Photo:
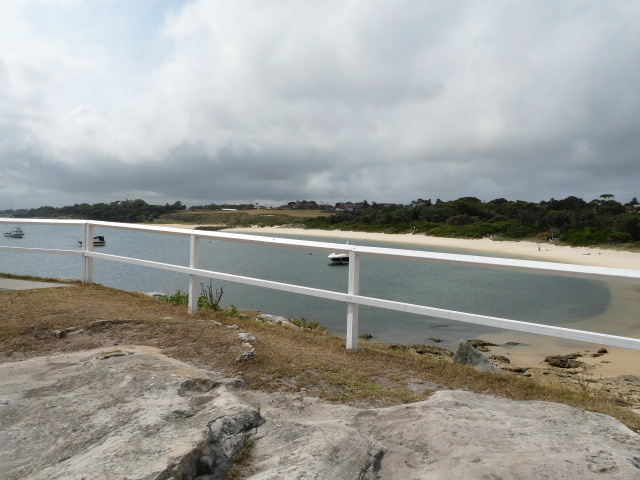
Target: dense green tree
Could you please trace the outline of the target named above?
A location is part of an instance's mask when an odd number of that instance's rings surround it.
[[[90,205],[86,203],[78,204],[58,208],[50,207],[42,207],[30,210],[19,216],[26,218],[38,217],[41,218],[71,218],[133,223],[149,222],[163,214],[178,210],[182,210],[186,207],[179,201],[171,205],[150,205],[140,199],[133,200],[115,201],[108,204],[102,203]]]
[[[474,197],[465,197],[446,202],[439,199],[434,203],[418,198],[406,206],[373,203],[369,209],[342,213],[329,217],[318,218],[308,221],[307,225],[317,228],[334,228],[356,230],[423,233],[431,235],[477,238],[490,235],[505,238],[524,238],[538,236],[543,238],[556,239],[578,245],[640,241],[640,213],[627,212],[624,207],[610,196],[588,202],[575,196],[535,203],[519,200],[515,201],[499,198],[486,203]]]

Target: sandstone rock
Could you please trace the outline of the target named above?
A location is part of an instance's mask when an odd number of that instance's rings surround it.
[[[168,297],[168,294],[164,293],[165,292],[154,291],[152,292],[147,292],[146,295],[159,299]]]
[[[587,365],[583,362],[577,361],[573,355],[556,355],[554,356],[549,356],[545,357],[544,362],[548,363],[551,366],[558,368],[568,369],[585,367]]]
[[[94,321],[89,324],[89,328],[92,328],[107,327],[113,324],[123,324],[132,323],[132,320],[123,318],[119,318],[121,319],[104,320],[100,320]]]
[[[276,325],[280,325],[288,327],[299,328],[295,325],[288,319],[285,317],[267,314],[261,314],[256,317],[256,320],[271,323]]]
[[[244,332],[242,332],[237,335],[242,339],[248,342],[251,342],[256,340],[256,337],[250,333]]]
[[[125,354],[112,357],[103,349],[0,364],[0,478],[7,480],[129,479],[192,478],[200,474],[210,474],[215,479],[223,478],[232,456],[261,422],[259,411],[243,402],[219,376],[166,357],[151,347],[121,347]]]
[[[419,344],[415,344],[410,346],[411,350],[415,351],[418,355],[425,355],[425,354],[437,357],[446,358],[451,358],[454,354],[452,351],[442,347],[430,345]]]
[[[501,370],[488,360],[486,356],[479,351],[469,342],[463,340],[458,343],[458,347],[453,358],[454,363],[469,365],[481,371],[487,371],[497,373],[503,373]]]
[[[488,352],[490,346],[496,346],[498,345],[491,342],[479,339],[472,339],[466,341],[469,343],[478,350],[482,352]]]
[[[491,355],[487,358],[490,360],[505,364],[510,364],[511,362],[509,358],[505,356],[501,355]]]
[[[520,402],[462,391],[437,391],[427,401],[378,409],[361,409],[344,405],[327,404],[297,395],[235,390],[244,385],[241,379],[229,380],[166,357],[151,347],[119,347],[122,352],[98,350],[0,364],[0,477],[4,480],[120,479],[139,480],[222,480],[233,456],[250,437],[254,442],[244,478],[253,480],[346,479],[377,480],[493,479],[548,480],[563,478],[626,480],[640,477],[640,436],[611,417],[552,402]]]
[[[256,356],[255,350],[252,350],[241,353],[235,360],[236,363],[240,363],[248,361],[252,359]]]
[[[342,405],[331,405],[283,394],[243,393],[247,400],[260,404],[265,423],[258,428],[254,441],[247,480],[277,480],[309,479],[324,480],[347,479],[414,480],[466,479],[553,480],[563,478],[626,480],[640,477],[640,436],[610,417],[551,402],[519,402],[466,392],[442,390],[434,393],[428,401],[379,409],[360,409]]]

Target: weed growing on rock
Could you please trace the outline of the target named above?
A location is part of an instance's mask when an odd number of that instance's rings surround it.
[[[252,449],[253,447],[254,441],[250,439],[245,443],[240,451],[233,456],[232,461],[232,465],[227,474],[225,480],[234,480],[239,479],[242,473],[242,468],[243,462],[247,460],[251,454]]]

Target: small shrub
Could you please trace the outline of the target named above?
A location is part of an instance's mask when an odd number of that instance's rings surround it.
[[[238,316],[239,315],[237,307],[235,305],[231,305],[229,308],[223,309],[221,310],[221,314],[225,316],[234,317]]]
[[[223,293],[222,286],[214,291],[211,282],[206,287],[201,283],[201,294],[198,298],[198,307],[201,309],[213,309],[214,311],[218,311],[222,310],[220,303]],[[173,295],[163,297],[159,297],[160,300],[177,305],[187,305],[189,301],[189,297],[188,293],[184,292],[179,288]],[[229,311],[229,316],[237,316],[237,308],[234,305]]]
[[[293,319],[292,318],[291,323],[295,325],[303,328],[314,329],[320,329],[320,323],[318,322],[312,322],[307,319],[306,318],[301,316],[298,320]]]
[[[201,289],[202,293],[199,299],[199,305],[203,308],[210,308],[217,312],[221,310],[220,302],[223,294],[223,288],[215,289],[215,294],[214,292],[211,279],[208,286],[201,284]]]
[[[173,295],[164,297],[160,297],[160,300],[177,305],[188,305],[188,294],[178,289]]]

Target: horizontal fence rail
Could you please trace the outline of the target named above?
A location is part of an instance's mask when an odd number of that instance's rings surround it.
[[[358,349],[359,309],[361,305],[467,323],[630,349],[640,350],[640,339],[598,333],[449,310],[359,295],[360,259],[367,256],[374,256],[434,263],[498,269],[586,279],[609,280],[640,284],[640,270],[625,269],[466,255],[340,244],[212,231],[97,221],[0,218],[1,224],[76,225],[83,228],[82,251],[72,250],[0,246],[0,251],[68,255],[82,257],[82,282],[93,283],[93,258],[182,273],[189,276],[189,312],[197,312],[198,286],[200,278],[210,278],[348,303],[346,345],[348,349]],[[345,253],[349,254],[348,288],[346,293],[219,272],[199,268],[200,242],[203,238],[258,245],[270,245],[287,248]],[[95,227],[182,236],[190,238],[189,266],[184,266],[109,254],[94,251],[92,239]]]

